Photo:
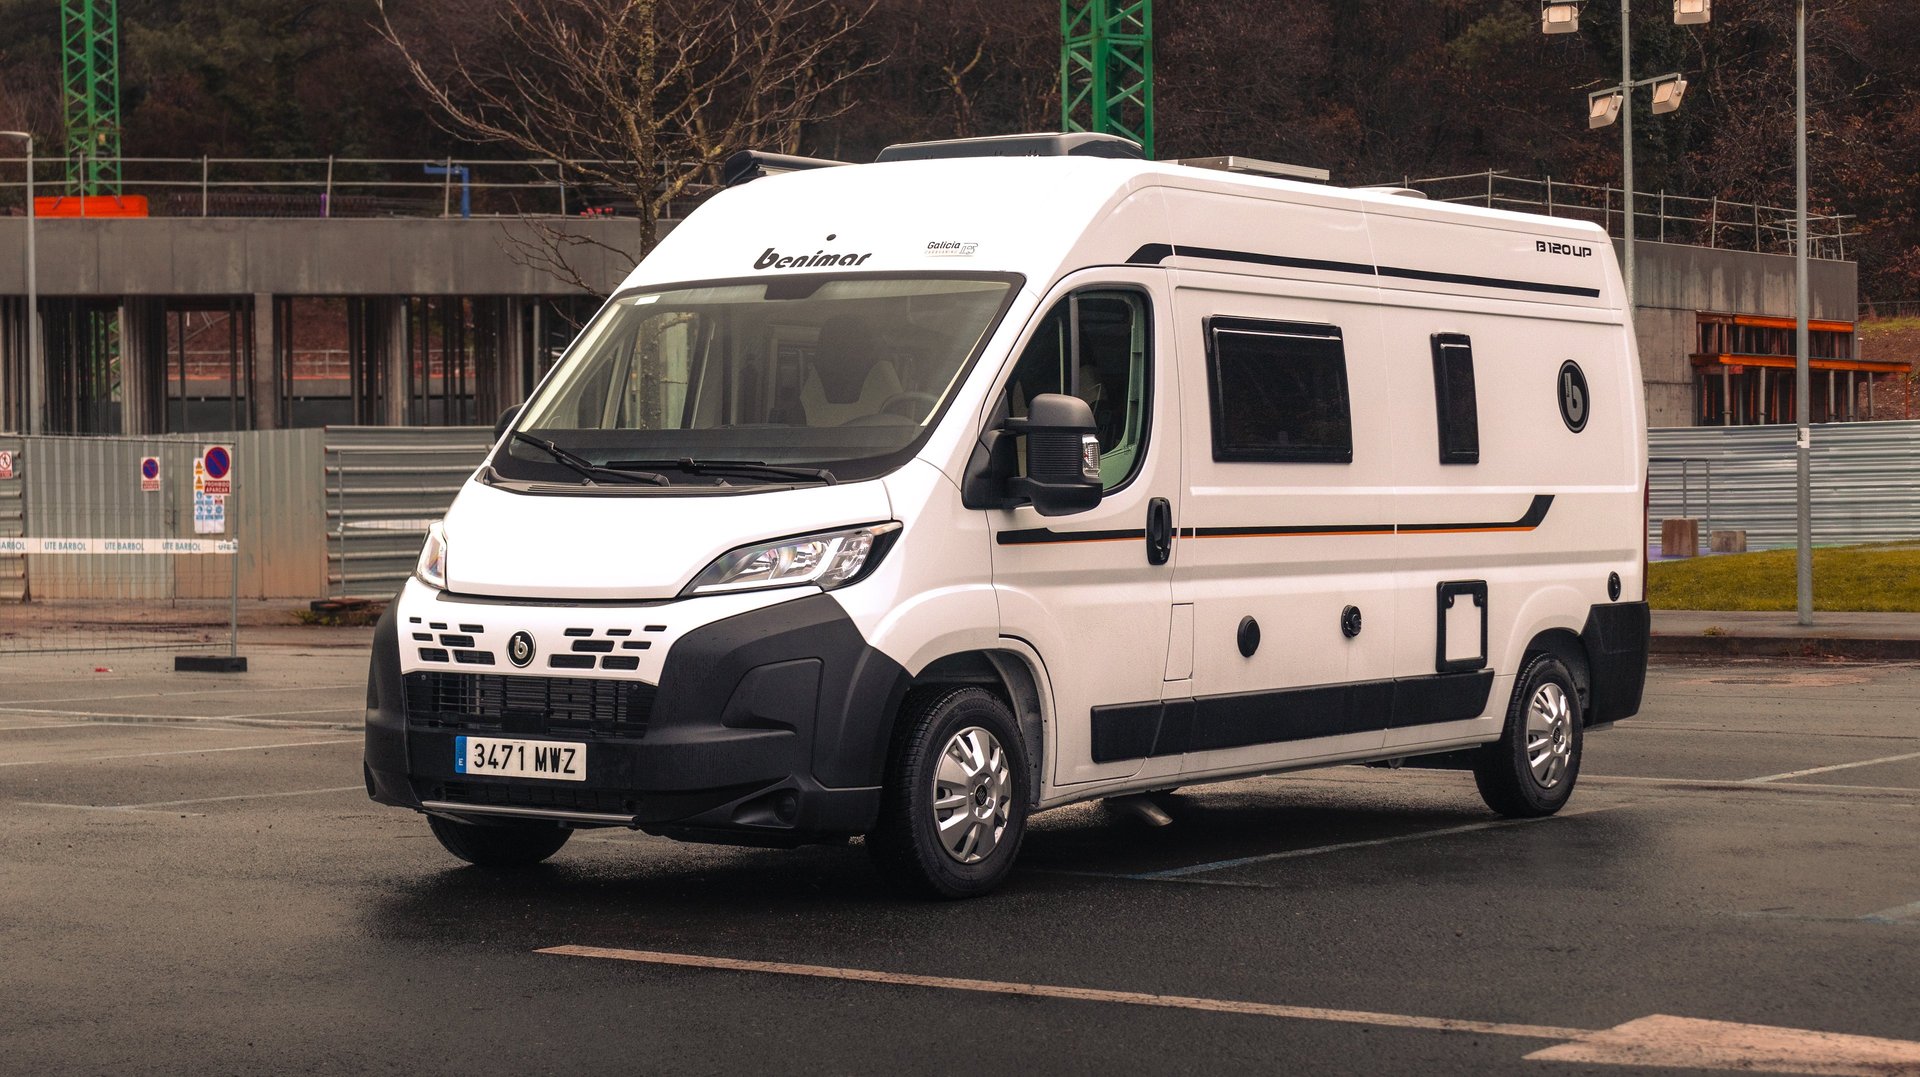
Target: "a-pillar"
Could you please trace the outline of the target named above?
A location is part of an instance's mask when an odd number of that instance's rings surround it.
[[[252,347],[251,379],[247,389],[253,429],[266,430],[279,428],[281,391],[280,378],[280,357],[277,340],[274,296],[270,293],[253,293],[252,298]]]

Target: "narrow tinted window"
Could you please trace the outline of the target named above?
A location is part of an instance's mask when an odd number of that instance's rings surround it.
[[[1433,335],[1431,339],[1438,425],[1439,459],[1442,464],[1474,464],[1479,462],[1476,395],[1470,338],[1462,334],[1443,333]]]
[[[1352,437],[1342,332],[1335,326],[1214,317],[1206,321],[1209,383],[1212,401],[1214,459],[1222,461],[1352,462]]]

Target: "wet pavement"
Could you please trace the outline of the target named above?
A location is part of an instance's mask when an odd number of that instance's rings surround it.
[[[257,647],[248,675],[172,674],[167,656],[0,658],[0,1073],[525,1073],[589,1067],[620,1072],[1203,1072],[1239,1069],[1409,1073],[1715,1072],[1760,1059],[1782,1071],[1839,1072],[1868,1043],[1742,1032],[1715,1046],[1726,1022],[1914,1042],[1920,1029],[1920,665],[1759,661],[1657,663],[1642,716],[1590,736],[1581,787],[1561,817],[1517,824],[1489,814],[1462,773],[1347,767],[1189,789],[1171,799],[1172,826],[1154,829],[1091,804],[1038,816],[1010,884],[991,897],[961,904],[911,901],[886,890],[858,847],[771,851],[687,845],[627,832],[586,832],[543,867],[513,876],[462,866],[439,849],[419,817],[366,801],[357,762],[365,660],[354,646]]]

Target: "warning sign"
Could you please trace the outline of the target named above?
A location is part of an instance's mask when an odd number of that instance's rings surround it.
[[[16,478],[14,452],[10,450],[0,450],[0,480]]]
[[[161,488],[160,479],[161,475],[159,459],[153,457],[146,457],[141,460],[140,467],[140,484],[143,492],[158,492]]]
[[[196,534],[223,534],[226,529],[226,493],[213,493],[209,488],[215,483],[208,475],[207,460],[203,457],[194,459],[193,506],[194,530]],[[220,485],[230,488],[230,479],[222,479]]]
[[[204,492],[211,495],[225,496],[232,492],[232,456],[229,448],[225,446],[215,445],[206,447],[201,458],[203,464],[205,481]]]

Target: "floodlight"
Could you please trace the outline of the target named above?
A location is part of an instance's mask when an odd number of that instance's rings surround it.
[[[1595,92],[1589,95],[1589,128],[1598,128],[1610,126],[1617,121],[1623,104],[1624,96],[1619,89]]]
[[[1652,87],[1653,100],[1652,111],[1655,115],[1670,113],[1680,108],[1689,83],[1682,74],[1667,75],[1654,81]]]
[[[1577,0],[1542,0],[1542,31],[1547,35],[1573,33],[1579,30],[1579,18],[1581,3]]]
[[[1710,23],[1711,18],[1711,0],[1674,0],[1674,22],[1678,25],[1694,25]]]

